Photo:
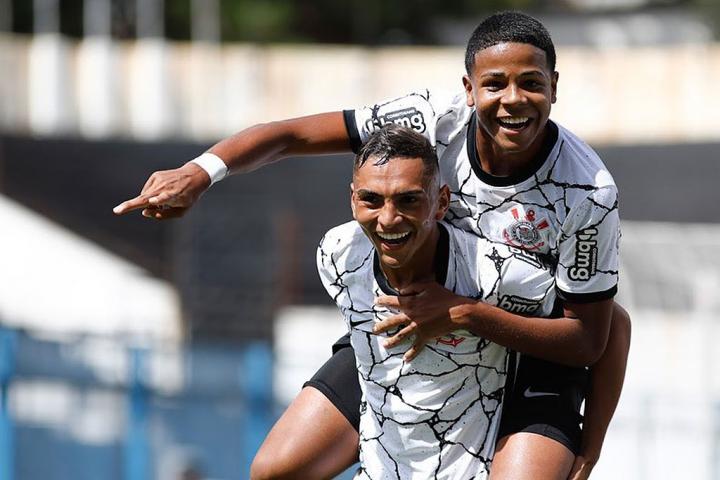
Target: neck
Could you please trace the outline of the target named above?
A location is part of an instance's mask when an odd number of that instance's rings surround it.
[[[542,133],[538,136],[530,147],[522,151],[516,152],[511,152],[503,151],[482,128],[477,128],[475,139],[480,165],[483,171],[491,175],[498,176],[510,176],[526,169],[534,160],[542,148],[545,139],[547,135],[548,127],[546,126]]]
[[[439,238],[439,228],[436,223],[434,228],[427,240],[414,255],[413,258],[404,265],[395,269],[381,263],[381,268],[390,286],[396,290],[400,290],[414,283],[421,281],[431,281],[435,279],[435,259]]]

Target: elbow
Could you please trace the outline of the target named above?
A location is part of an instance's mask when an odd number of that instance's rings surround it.
[[[607,337],[603,338],[598,338],[598,336],[587,336],[579,342],[579,347],[575,352],[574,358],[570,359],[571,366],[578,367],[589,367],[597,363],[604,354],[607,344]]]
[[[592,366],[598,362],[605,352],[606,342],[591,341],[588,347],[586,352],[584,362],[585,360],[584,366]]]
[[[630,315],[628,313],[625,309],[616,303],[615,302],[613,310],[611,322],[610,337],[609,341],[619,345],[619,349],[625,352],[626,356],[630,347],[632,328]]]

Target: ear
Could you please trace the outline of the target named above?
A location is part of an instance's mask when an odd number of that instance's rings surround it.
[[[435,216],[436,221],[442,220],[445,216],[450,204],[450,191],[448,186],[445,184],[440,187],[438,199],[438,207]]]
[[[472,95],[472,83],[470,78],[468,75],[464,75],[462,80],[466,95],[466,103],[468,107],[474,107],[475,103],[474,104],[474,99]]]
[[[354,186],[355,185],[351,182],[350,186],[351,194],[351,200],[350,204],[352,213],[353,214],[353,218],[356,219],[356,210],[355,206],[356,198]]]
[[[556,103],[557,97],[557,85],[559,77],[559,73],[556,71],[557,72],[553,72],[551,83],[551,90],[552,88],[551,97],[551,103]]]

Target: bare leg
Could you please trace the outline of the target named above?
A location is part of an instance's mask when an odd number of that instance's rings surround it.
[[[491,470],[490,480],[566,480],[576,457],[566,446],[557,441],[538,434],[525,432],[519,432],[503,437],[498,443]]]
[[[305,387],[298,395],[274,426],[261,446],[253,461],[251,468],[251,480],[296,479],[310,480],[331,478],[345,470],[358,460],[359,435],[342,413],[318,390],[312,387]]]

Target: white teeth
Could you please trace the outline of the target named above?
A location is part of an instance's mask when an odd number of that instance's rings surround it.
[[[381,238],[385,240],[395,240],[403,238],[407,236],[411,232],[397,233],[385,233],[377,232],[377,235]]]
[[[505,123],[514,125],[518,125],[526,122],[529,118],[527,117],[504,117],[502,118],[497,119],[503,123]]]

